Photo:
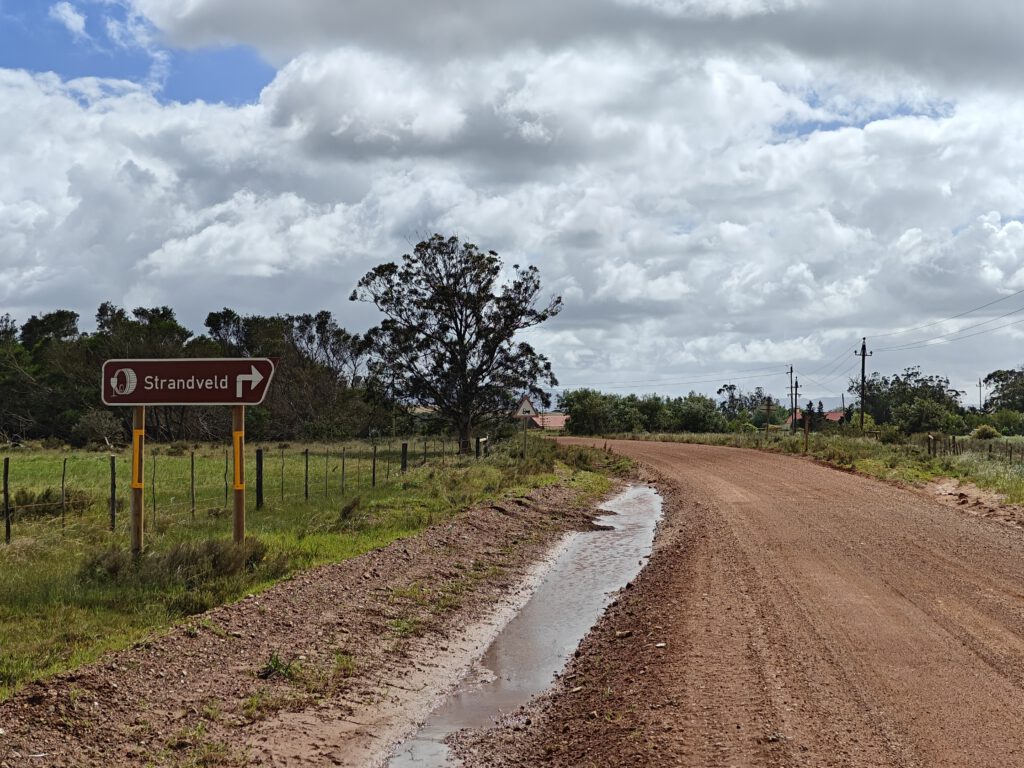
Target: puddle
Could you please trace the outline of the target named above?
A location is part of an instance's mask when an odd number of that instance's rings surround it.
[[[396,748],[387,768],[410,766],[446,766],[456,764],[444,742],[448,735],[463,728],[489,727],[502,713],[511,712],[547,688],[607,605],[612,595],[640,572],[643,558],[650,554],[656,524],[661,515],[661,498],[651,487],[633,486],[600,507],[615,514],[598,517],[597,522],[615,529],[573,534],[523,609],[506,625],[465,680],[434,710],[419,731]]]

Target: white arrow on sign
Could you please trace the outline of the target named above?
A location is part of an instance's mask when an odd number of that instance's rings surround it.
[[[236,397],[240,399],[243,395],[243,382],[249,381],[251,390],[255,390],[257,386],[261,383],[264,378],[255,366],[251,366],[251,373],[248,375],[240,375],[236,377]]]

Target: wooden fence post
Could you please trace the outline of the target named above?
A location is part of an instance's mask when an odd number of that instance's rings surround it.
[[[377,465],[377,445],[374,443],[372,453],[372,476],[371,483],[372,487],[376,487]]]
[[[5,457],[3,463],[3,471],[2,484],[5,530],[5,540],[6,544],[10,544],[11,540],[11,516],[9,492],[9,467],[10,461],[9,457]]]
[[[61,526],[62,532],[65,528],[66,506],[66,478],[67,458],[64,456],[62,466],[61,491]]]
[[[154,532],[156,532],[157,518],[157,499],[156,494],[157,464],[156,455],[155,452],[151,455],[152,466],[151,477],[151,497],[153,524]]]
[[[264,450],[261,448],[256,450],[256,509],[259,510],[263,508],[264,502],[263,470],[264,468]]]
[[[109,501],[110,523],[110,529],[113,533],[116,528],[116,456],[112,453],[109,458],[110,470],[110,496]]]
[[[403,441],[401,448],[401,472],[403,473],[407,472],[408,466],[408,443]]]
[[[195,472],[195,452],[193,449],[190,453],[190,507],[191,517],[194,521],[196,510],[196,495]]]
[[[481,438],[477,436],[475,446],[475,457],[480,460],[481,457],[482,447]]]
[[[342,446],[341,463],[341,472],[340,491],[342,495],[344,495],[346,482],[346,447]]]
[[[304,451],[305,468],[304,473],[304,497],[308,502],[309,496],[309,450],[307,447]]]

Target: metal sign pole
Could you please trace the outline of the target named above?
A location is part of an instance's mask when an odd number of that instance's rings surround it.
[[[131,546],[133,555],[137,556],[141,554],[144,546],[144,521],[143,508],[144,474],[145,425],[146,419],[144,406],[133,407],[132,469],[131,474],[130,512]]]
[[[244,460],[245,438],[245,405],[237,405],[232,407],[232,429],[234,456],[234,496],[233,539],[236,544],[244,544],[245,536],[245,477]]]

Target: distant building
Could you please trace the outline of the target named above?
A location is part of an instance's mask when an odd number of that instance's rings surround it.
[[[833,409],[823,414],[826,423],[841,423],[845,417],[845,411],[842,409]],[[798,426],[802,426],[803,422],[803,410],[798,408],[795,414],[795,419]],[[792,416],[783,423],[787,428],[790,427],[793,418]]]
[[[560,412],[551,412],[532,416],[528,421],[527,426],[531,429],[537,429],[549,431],[565,431],[569,416]]]

